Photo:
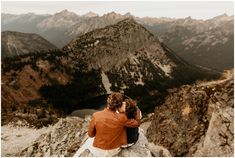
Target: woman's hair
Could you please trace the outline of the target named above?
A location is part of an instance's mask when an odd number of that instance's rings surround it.
[[[114,111],[123,105],[122,104],[122,103],[124,99],[123,94],[119,93],[113,93],[109,95],[107,101],[107,102],[109,109]]]
[[[128,119],[134,119],[135,118],[137,113],[137,109],[136,102],[130,98],[126,98],[128,99],[125,99],[126,104],[126,108],[125,111],[126,109],[126,114]]]

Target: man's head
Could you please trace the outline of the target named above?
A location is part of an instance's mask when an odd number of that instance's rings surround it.
[[[123,94],[119,93],[113,93],[109,95],[107,101],[107,102],[109,109],[114,111],[121,107],[122,105],[122,103],[124,99]]]

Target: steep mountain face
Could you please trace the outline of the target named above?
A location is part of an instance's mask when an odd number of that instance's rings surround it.
[[[9,57],[17,56],[30,53],[33,52],[41,51],[45,51],[51,49],[57,49],[55,46],[48,41],[38,35],[34,34],[21,33],[19,32],[4,31],[1,35],[1,56],[2,58]]]
[[[87,18],[79,19],[76,23],[66,34],[73,38],[79,35],[82,35],[86,33],[96,29],[105,27],[106,26],[114,24],[126,18],[127,17],[120,14],[114,13],[116,12],[112,12],[110,13],[105,14],[102,16],[94,16],[90,17],[84,16]]]
[[[133,96],[140,96],[144,93],[150,93],[154,95],[165,90],[166,88],[184,83],[190,83],[198,79],[214,77],[217,76],[215,72],[199,68],[189,64],[184,61],[165,45],[157,40],[152,34],[139,24],[132,19],[126,19],[113,25],[87,33],[74,39],[67,45],[63,49],[69,56],[73,56],[73,61],[79,61],[84,67],[79,71],[88,71],[95,70],[101,77],[101,81],[99,84],[103,85],[105,89],[105,94],[115,91],[119,91],[124,92]]]
[[[177,53],[181,57],[187,61],[194,64],[215,69],[222,71],[226,69],[233,68],[233,20],[233,16],[229,16],[225,14],[208,20],[196,20],[189,17],[182,19],[160,18],[156,18],[146,17],[142,18],[136,17],[128,13],[123,15],[113,12],[100,16],[94,13],[90,12],[82,16],[76,15],[75,13],[65,10],[53,15],[36,15],[31,13],[20,15],[2,14],[2,30],[8,30],[24,32],[33,32],[38,34],[50,41],[60,49],[72,39],[79,35],[86,33],[95,29],[104,27],[120,21],[126,18],[131,17],[141,24]]]
[[[232,16],[223,15],[223,16],[216,17],[212,19],[204,21],[199,21],[191,19],[183,20],[180,24],[180,19],[175,26],[168,28],[168,30],[160,35],[159,37],[165,44],[169,46],[174,50],[183,58],[191,63],[206,67],[212,68],[221,71],[228,69],[233,68],[233,53],[234,45],[233,47],[234,39],[234,34],[233,29],[234,25]]]
[[[173,156],[193,156],[197,157],[204,156],[232,156],[234,153],[234,144],[233,146],[234,138],[234,95],[233,97],[234,89],[233,77],[234,73],[233,70],[226,72],[219,80],[208,82],[199,82],[193,85],[186,85],[182,86],[178,89],[171,89],[169,94],[163,104],[155,108],[155,112],[150,126],[147,131],[147,136],[149,141],[167,148]]]
[[[17,56],[10,58],[6,58],[2,60],[1,64],[2,72],[1,71],[2,77],[1,79],[2,83],[1,103],[2,113],[2,124],[6,124],[11,121],[24,120],[37,127],[42,127],[42,126],[56,122],[58,117],[61,115],[61,111],[59,107],[55,108],[44,100],[41,96],[39,89],[44,85],[50,85],[55,84],[63,85],[67,84],[70,80],[70,76],[61,67],[58,63],[58,58],[62,57],[62,52],[58,50],[54,50],[52,51],[44,51]]]
[[[95,13],[90,11],[90,12],[87,13],[82,16],[86,17],[94,17],[99,16],[99,15]]]
[[[149,32],[143,27],[132,19],[126,19],[114,25],[111,25],[101,29],[98,29],[76,38],[63,48],[63,51],[56,50],[52,52],[41,52],[34,54],[24,55],[10,59],[3,60],[2,65],[2,95],[3,119],[9,119],[8,115],[12,114],[12,111],[20,111],[23,113],[33,113],[36,118],[47,118],[49,122],[54,119],[47,117],[50,112],[54,108],[66,114],[70,114],[73,110],[81,108],[81,101],[99,96],[106,95],[114,91],[123,92],[132,97],[137,98],[144,112],[150,111],[162,100],[167,88],[176,86],[187,83],[191,83],[199,79],[209,79],[218,77],[218,73],[191,65],[184,61],[165,45],[161,43]],[[39,108],[43,112],[36,112]],[[89,108],[98,108],[91,105]]]
[[[56,13],[47,18],[44,19],[37,24],[37,28],[40,35],[41,35],[53,43],[60,48],[66,44],[73,36],[68,35],[68,33],[78,21],[83,19],[83,18],[76,14],[67,10],[63,10],[63,11]]]

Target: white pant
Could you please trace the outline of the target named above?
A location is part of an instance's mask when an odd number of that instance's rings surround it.
[[[121,149],[120,148],[116,148],[111,150],[106,150],[98,148],[93,146],[94,138],[90,138],[90,136],[85,142],[78,150],[73,157],[78,157],[87,149],[91,152],[93,156],[102,157],[111,157],[117,155],[120,151]]]

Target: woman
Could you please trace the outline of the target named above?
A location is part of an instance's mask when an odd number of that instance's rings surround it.
[[[137,114],[137,110],[141,111],[138,108],[135,101],[130,98],[126,96],[125,95],[125,99],[121,108],[120,107],[118,112],[122,112],[126,114],[128,119],[135,119]],[[126,129],[127,141],[127,145],[123,145],[122,147],[124,148],[129,147],[135,144],[137,141],[139,137],[138,127],[134,128],[131,128],[127,127]],[[142,117],[140,112],[140,118]]]

